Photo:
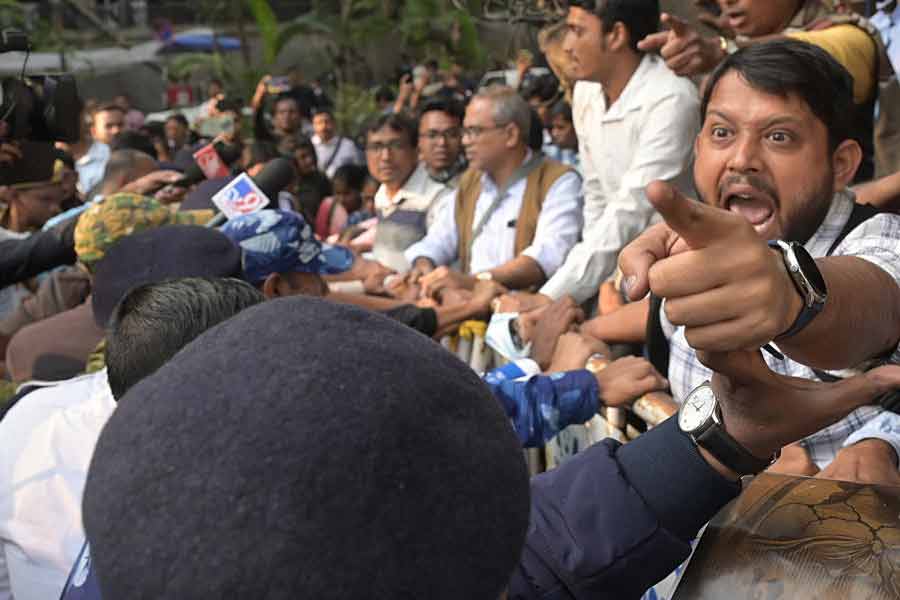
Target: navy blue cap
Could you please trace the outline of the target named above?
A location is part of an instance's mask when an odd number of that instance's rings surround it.
[[[130,289],[137,286],[182,277],[233,277],[242,278],[241,252],[228,238],[216,230],[194,225],[171,225],[144,231],[124,237],[110,248],[96,266],[93,280],[92,307],[95,321],[100,328],[105,326],[115,307]]]
[[[456,600],[497,600],[517,563],[528,524],[529,484],[521,447],[499,403],[473,370],[428,338],[381,315],[321,299],[299,296],[268,301],[250,308],[199,336],[166,364],[127,392],[101,433],[94,452],[84,492],[83,518],[103,598],[401,599]]]

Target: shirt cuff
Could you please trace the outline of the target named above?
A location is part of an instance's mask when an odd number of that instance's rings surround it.
[[[548,248],[542,248],[534,246],[530,246],[521,252],[521,256],[526,256],[538,263],[546,278],[551,278],[561,266],[563,262],[556,252]]]
[[[625,476],[636,491],[640,494],[664,528],[684,540],[692,540],[701,527],[714,517],[717,512],[741,492],[741,483],[729,481],[712,468],[702,457],[691,439],[678,428],[677,417],[671,417],[665,422],[617,449],[617,459]]]
[[[869,421],[845,440],[842,447],[847,447],[867,439],[879,439],[891,445],[900,460],[900,416],[892,412],[885,411]]]

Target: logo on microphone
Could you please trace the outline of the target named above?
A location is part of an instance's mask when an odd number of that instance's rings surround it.
[[[254,213],[266,207],[270,202],[269,198],[263,193],[252,179],[246,173],[242,173],[226,186],[212,197],[213,202],[228,219],[243,215]]]

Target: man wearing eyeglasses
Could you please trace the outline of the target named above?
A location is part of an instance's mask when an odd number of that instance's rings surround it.
[[[419,155],[426,168],[431,179],[447,186],[451,189],[456,189],[460,174],[466,169],[466,162],[462,150],[461,133],[464,109],[457,101],[442,98],[429,101],[421,108],[419,120]]]
[[[379,117],[367,132],[366,156],[369,173],[381,184],[375,196],[375,208],[379,219],[373,245],[373,253],[376,260],[385,266],[399,272],[406,272],[410,266],[404,255],[406,249],[424,237],[434,221],[437,208],[446,197],[452,196],[453,188],[431,177],[426,163],[419,163],[420,141],[419,129],[416,122],[403,114],[388,114]]]
[[[579,176],[570,168],[531,151],[527,144],[532,116],[527,103],[511,87],[491,87],[475,96],[466,111],[461,139],[471,168],[463,174],[454,200],[441,207],[434,225],[423,240],[407,249],[405,256],[413,265],[409,280],[420,282],[422,295],[437,299],[445,289],[473,289],[477,280],[494,280],[509,289],[525,289],[540,285],[557,270],[578,238],[581,228],[581,184]]]
[[[569,254],[564,264],[542,288],[537,296],[519,296],[516,303],[522,311],[570,295],[580,304],[594,297],[600,284],[613,273],[619,251],[659,218],[642,191],[655,178],[671,182],[682,190],[691,191],[689,170],[693,140],[700,129],[698,91],[689,80],[677,77],[658,56],[644,53],[637,48],[638,41],[658,29],[660,16],[658,0],[580,0],[571,2],[567,18],[568,32],[562,45],[570,60],[570,76],[575,81],[572,112],[579,141],[580,168],[584,177],[584,225],[582,240]]]

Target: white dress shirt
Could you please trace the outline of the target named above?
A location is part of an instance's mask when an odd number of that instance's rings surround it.
[[[614,272],[620,250],[659,218],[644,194],[644,188],[656,179],[674,182],[682,191],[692,194],[690,168],[693,144],[700,127],[698,91],[690,80],[676,76],[659,57],[647,54],[643,59],[616,102],[607,108],[602,84],[580,81],[575,86],[573,102],[573,119],[579,141],[580,170],[584,178],[584,228],[581,241],[570,253],[564,264],[540,291],[554,299],[570,293],[580,304],[596,295],[600,284]]]
[[[582,224],[581,180],[575,172],[569,172],[560,177],[550,188],[543,203],[533,241],[521,254],[536,260],[548,278],[558,269],[578,239]],[[516,225],[528,179],[521,179],[512,185],[493,213],[489,217],[481,233],[472,243],[470,273],[477,273],[498,267],[516,258],[515,247]],[[442,206],[435,222],[424,239],[408,248],[405,254],[411,264],[418,257],[428,258],[437,266],[453,264],[458,258],[458,234],[456,222],[455,198]],[[486,173],[481,180],[481,191],[476,204],[473,227],[480,221],[497,196],[499,189]],[[532,156],[529,151],[525,163]]]
[[[102,180],[104,175],[106,166],[110,156],[111,151],[108,145],[100,142],[93,142],[87,153],[76,161],[76,170],[79,176],[79,180],[77,185],[78,189],[82,194],[86,194]]]
[[[382,264],[399,272],[406,272],[410,266],[403,253],[409,246],[423,238],[434,223],[441,207],[452,202],[455,190],[453,186],[458,180],[445,184],[435,180],[429,176],[424,163],[420,163],[402,187],[390,198],[385,185],[380,186],[375,197],[375,208],[379,218],[373,250],[374,258]]]
[[[364,159],[354,142],[348,138],[337,136],[333,137],[327,142],[323,142],[318,135],[312,137],[312,142],[316,151],[319,170],[324,171],[329,178],[333,178],[335,172],[342,166],[347,164],[364,165]]]
[[[45,600],[58,598],[84,541],[81,507],[82,494],[93,450],[102,428],[115,408],[105,370],[34,391],[23,397],[0,422],[0,564],[0,600]]]

